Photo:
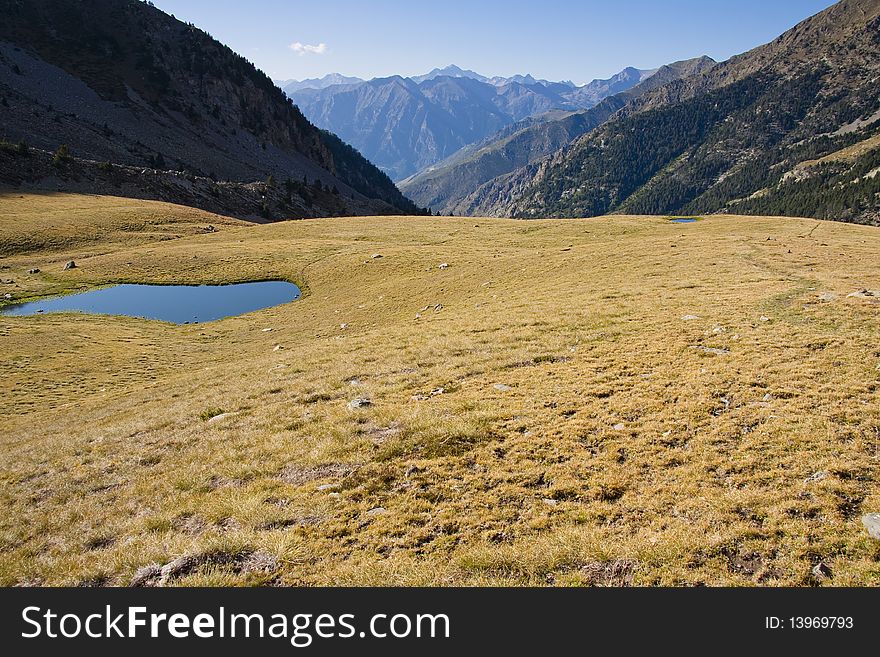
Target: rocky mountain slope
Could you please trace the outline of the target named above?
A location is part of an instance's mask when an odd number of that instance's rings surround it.
[[[628,69],[607,80],[595,81],[583,87],[577,87],[569,82],[550,82],[526,76],[492,79],[455,67],[447,67],[416,78],[394,77],[374,79],[366,82],[292,91],[290,96],[307,117],[317,125],[333,132],[354,146],[396,180],[401,180],[451,155],[458,150],[520,120],[556,109],[575,110],[591,107],[608,95],[634,86],[654,72]]]
[[[99,174],[89,162],[182,173],[186,176],[239,183],[274,180],[336,191],[334,203],[322,206],[323,195],[315,195],[306,216],[336,212],[342,207],[347,213],[419,213],[419,209],[399,192],[388,177],[340,139],[313,126],[271,80],[243,58],[192,25],[185,24],[146,3],[130,0],[79,0],[70,3],[51,0],[0,0],[0,137],[12,144],[24,143],[37,159],[65,144],[69,152],[64,162],[78,161],[77,171],[91,173],[78,181],[68,179],[70,172],[58,167],[47,176],[39,163],[24,167],[20,161],[0,168],[0,183],[63,189]],[[262,197],[256,207],[228,209],[235,214],[265,215]],[[139,192],[133,179],[127,193],[153,198],[156,191],[147,183]],[[269,209],[273,215],[295,216],[297,204]]]
[[[877,82],[880,71],[880,0],[844,0],[791,29],[772,42],[692,76],[663,85],[622,108],[610,120],[554,154],[485,184],[470,198],[469,213],[519,217],[592,216],[610,212],[649,213],[706,213],[720,211],[761,214],[790,214],[875,223],[880,219],[880,155],[875,138],[880,130],[880,98]]]
[[[606,121],[628,102],[665,83],[708,69],[716,63],[706,56],[662,66],[647,77],[640,73],[641,82],[630,88],[603,99],[590,109],[574,112],[552,112],[513,124],[475,144],[463,148],[448,158],[399,183],[401,190],[419,204],[445,214],[469,214],[470,196],[483,184],[495,178],[509,173],[557,150]],[[595,94],[607,93],[626,85],[639,71],[628,69],[618,76],[616,81],[595,81],[603,84],[594,86],[589,91]],[[579,88],[579,93],[586,95],[589,85]]]

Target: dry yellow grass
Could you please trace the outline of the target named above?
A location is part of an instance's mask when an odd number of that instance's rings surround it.
[[[861,288],[880,289],[880,232],[873,228],[800,219],[713,216],[694,224],[671,224],[663,218],[617,216],[588,220],[523,221],[450,218],[339,218],[250,226],[173,206],[70,196],[19,198],[14,224],[8,220],[11,196],[0,197],[2,240],[43,247],[4,252],[2,278],[28,282],[12,294],[27,295],[117,281],[200,283],[279,277],[299,283],[306,294],[294,303],[210,324],[183,326],[133,319],[69,315],[0,319],[2,420],[0,584],[127,584],[141,566],[195,556],[169,584],[237,584],[572,585],[629,581],[641,585],[875,585],[880,583],[880,545],[860,525],[861,514],[880,511],[880,303],[846,295]],[[52,215],[72,217],[67,242],[45,238]],[[161,220],[176,239],[157,240],[153,221],[131,221],[143,211]],[[76,216],[91,222],[94,237],[79,242]],[[830,579],[810,574],[820,560],[832,569]],[[373,401],[362,409],[347,407],[355,397]],[[79,269],[61,272],[65,259],[76,259]],[[210,222],[218,232],[198,234]]]

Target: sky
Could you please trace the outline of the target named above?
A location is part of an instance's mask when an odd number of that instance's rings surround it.
[[[318,77],[333,72],[365,78],[420,74],[451,64],[487,75],[529,74],[551,80],[571,80],[580,85],[596,78],[607,78],[627,66],[654,68],[670,62],[706,54],[719,61],[769,41],[807,17],[833,4],[832,0],[440,0],[248,0],[152,0],[157,7],[207,31],[277,80]]]

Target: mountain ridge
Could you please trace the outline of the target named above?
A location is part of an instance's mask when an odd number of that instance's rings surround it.
[[[267,180],[270,176],[281,182],[290,180],[293,186],[316,183],[339,192],[342,209],[351,213],[419,213],[419,209],[401,194],[388,177],[337,137],[312,125],[270,80],[245,59],[194,26],[183,23],[148,4],[134,0],[80,0],[75,3],[58,3],[47,0],[3,0],[0,4],[4,20],[0,26],[0,95],[1,137],[10,142],[23,142],[38,152],[67,147],[70,160],[94,161],[124,166],[181,171],[197,177],[242,183]],[[50,178],[21,181],[20,171],[43,172],[41,167],[22,167],[23,161],[0,171],[0,182],[55,187],[66,174],[60,166]],[[308,216],[340,210],[340,202],[322,208],[304,187],[288,208],[272,208],[272,214],[300,213],[308,206]],[[244,214],[265,214],[264,208],[256,207]]]
[[[707,55],[662,66],[631,88],[605,98],[591,108],[579,111],[550,113],[539,117],[533,117],[509,126],[477,143],[465,147],[444,160],[398,183],[403,192],[424,206],[444,213],[457,214],[468,214],[468,198],[482,185],[494,178],[502,176],[543,156],[549,155],[579,136],[601,124],[627,103],[657,86],[716,64]]]
[[[670,213],[742,212],[766,214],[796,214],[870,223],[878,222],[877,148],[868,150],[853,164],[830,163],[787,177],[803,160],[816,159],[871,138],[880,124],[863,122],[880,109],[875,80],[880,68],[880,0],[843,0],[765,44],[702,72],[663,85],[626,105],[608,122],[543,159],[485,184],[470,200],[469,213],[496,216],[592,216],[609,212]],[[861,129],[849,134],[834,134],[841,126],[862,120]]]
[[[302,89],[289,93],[292,99],[307,117],[317,125],[333,132],[356,147],[395,180],[402,180],[447,157],[459,149],[481,139],[517,121],[555,109],[576,110],[591,107],[608,95],[634,86],[655,72],[629,68],[610,78],[579,87],[566,83],[520,79],[495,78],[494,82],[482,75],[456,67],[446,67],[422,76],[376,78],[360,83],[333,85],[319,89]]]

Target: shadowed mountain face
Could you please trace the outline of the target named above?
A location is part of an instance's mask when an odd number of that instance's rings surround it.
[[[307,117],[317,125],[333,132],[354,146],[396,180],[401,180],[451,155],[462,148],[518,121],[558,109],[571,111],[591,107],[609,95],[633,87],[654,72],[629,68],[607,80],[598,80],[582,87],[566,82],[550,82],[526,76],[507,78],[487,78],[476,73],[452,66],[413,78],[393,77],[375,79],[365,82],[289,91],[290,96]]]
[[[192,178],[241,182],[265,181],[270,175],[280,183],[291,180],[281,202],[287,207],[268,208],[276,216],[311,216],[332,212],[371,213],[418,212],[417,208],[400,194],[389,178],[348,145],[312,125],[270,79],[238,55],[197,28],[181,22],[147,4],[133,0],[81,0],[75,3],[50,0],[1,0],[0,13],[0,113],[3,138],[11,142],[23,141],[31,148],[51,152],[66,143],[79,179],[68,181],[83,186],[83,176],[100,175],[84,161],[154,169],[157,181],[165,170],[185,171]],[[38,186],[49,178],[53,186],[71,176],[61,166],[49,176],[37,151],[31,160],[10,161],[8,151],[0,163],[0,183]],[[311,194],[319,181],[322,190],[334,190],[332,203],[324,203],[322,193]],[[126,176],[126,193],[138,195],[133,177]],[[160,183],[143,192],[148,197],[162,196]],[[230,207],[232,214],[255,214],[239,207]],[[176,198],[173,184],[164,200],[188,200]]]
[[[519,217],[592,216],[610,212],[647,213],[704,213],[722,211],[752,214],[787,214],[880,224],[880,94],[876,93],[880,68],[880,0],[844,0],[791,29],[772,42],[702,72],[662,85],[623,106],[610,120],[551,155],[485,183],[468,197],[460,209],[469,214]]]
[[[448,158],[399,183],[401,190],[416,202],[445,214],[460,214],[468,212],[468,198],[483,184],[495,178],[509,173],[557,150],[606,121],[627,103],[661,85],[716,65],[712,58],[702,57],[660,67],[649,78],[642,74],[637,77],[644,80],[635,86],[604,99],[590,109],[573,112],[559,111],[550,112],[515,123],[474,144],[466,146]],[[594,86],[593,92],[601,94],[626,85],[639,71],[628,69],[618,76],[616,81],[596,81],[604,84]],[[588,87],[582,87],[578,91],[583,94]]]

